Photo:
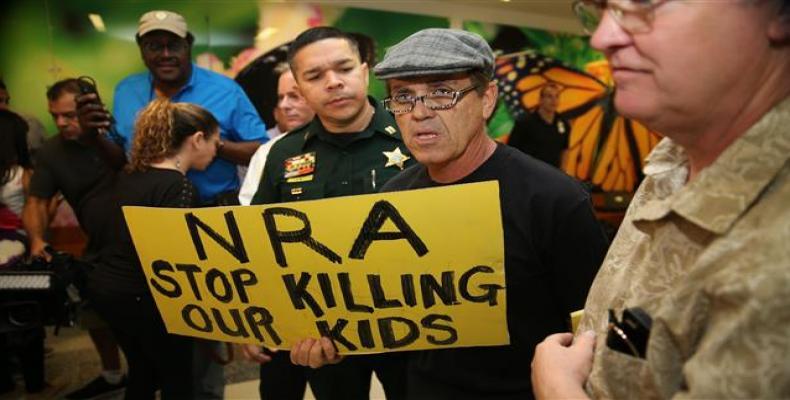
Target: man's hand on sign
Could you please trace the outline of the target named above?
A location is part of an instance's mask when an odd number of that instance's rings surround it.
[[[328,364],[338,364],[344,357],[339,355],[334,345],[330,339],[326,337],[322,337],[319,339],[305,339],[294,344],[290,353],[291,363],[298,365],[307,366],[316,369]]]
[[[261,346],[254,344],[244,344],[240,346],[241,352],[245,360],[258,363],[260,364],[264,364],[272,360],[272,357],[264,352],[264,350]],[[279,350],[275,349],[267,349],[271,353],[275,353]]]

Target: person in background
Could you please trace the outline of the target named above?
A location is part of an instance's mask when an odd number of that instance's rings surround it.
[[[523,152],[558,168],[562,167],[567,150],[571,127],[569,123],[557,115],[557,109],[559,98],[562,88],[558,84],[548,83],[540,91],[540,100],[537,109],[516,120],[507,143]]]
[[[308,123],[314,118],[315,114],[299,91],[298,87],[288,64],[283,63],[274,68],[274,72],[277,76],[278,81],[277,92],[277,104],[275,108],[274,115],[277,125],[268,131],[277,130],[276,134],[270,136],[271,140],[261,146],[252,157],[244,180],[239,193],[239,200],[241,205],[249,205],[259,185],[263,168],[272,145],[283,135],[292,130]]]
[[[617,89],[613,104],[624,117],[636,119],[665,136],[648,157],[644,176],[587,299],[579,335],[563,334],[549,336],[537,348],[531,371],[537,398],[709,399],[790,397],[790,213],[790,16],[790,0],[730,1],[584,1],[575,3],[576,10],[590,33],[592,46],[602,51],[610,62]]]
[[[229,205],[237,204],[240,181],[237,166],[248,164],[252,155],[266,139],[266,128],[256,110],[240,86],[225,76],[197,66],[191,60],[194,39],[183,16],[172,11],[156,10],[144,13],[140,18],[135,38],[147,72],[130,75],[117,84],[114,94],[113,110],[114,124],[109,113],[92,93],[79,98],[81,117],[87,127],[108,129],[112,126],[126,139],[125,148],[128,152],[134,140],[134,124],[139,111],[156,98],[166,98],[173,102],[186,102],[198,105],[212,113],[220,124],[220,142],[217,156],[209,166],[201,171],[188,171],[188,177],[198,190],[201,206]],[[194,367],[198,370],[195,384],[204,389],[198,396],[221,398],[224,394],[224,370],[218,361],[224,346],[218,342],[203,341],[203,347],[196,350]]]
[[[225,76],[199,67],[190,61],[194,37],[188,30],[184,17],[171,11],[157,10],[147,12],[141,16],[135,38],[139,46],[141,57],[148,71],[126,77],[115,87],[113,109],[116,130],[127,139],[125,147],[128,152],[134,139],[134,124],[139,111],[156,98],[167,98],[174,102],[189,102],[203,107],[216,117],[220,125],[220,146],[217,158],[204,171],[189,171],[189,177],[198,190],[202,205],[215,205],[224,201],[229,194],[236,198],[240,184],[237,172],[237,165],[246,165],[259,146],[266,141],[266,128],[253,105],[239,85]],[[81,111],[85,116],[86,126],[94,128],[108,128],[113,125],[110,116],[92,94],[80,99]]]
[[[377,101],[367,96],[368,82],[368,66],[361,60],[356,40],[347,33],[328,27],[315,27],[302,32],[290,45],[288,57],[290,67],[301,94],[316,116],[311,122],[293,130],[273,145],[266,159],[259,186],[251,204],[265,204],[374,193],[393,176],[414,162],[404,145],[391,114]],[[250,344],[247,348],[248,356],[262,363],[260,393],[262,398],[289,399],[302,399],[307,379],[317,399],[368,399],[371,377],[374,371],[381,382],[388,399],[395,400],[404,398],[405,376],[405,355],[399,354],[353,356],[345,363],[314,371],[304,367],[290,364],[288,352],[278,352],[271,355],[263,353],[259,347]],[[302,164],[298,172],[292,168],[294,164]]]
[[[216,154],[220,139],[218,122],[209,112],[198,106],[187,103],[172,103],[167,99],[156,99],[143,109],[137,121],[129,164],[109,188],[90,200],[94,210],[87,218],[86,227],[88,231],[97,233],[101,238],[97,244],[99,251],[88,279],[89,295],[99,313],[108,323],[123,349],[129,368],[129,378],[126,393],[126,399],[154,399],[156,390],[161,390],[162,399],[191,399],[200,397],[200,389],[194,385],[193,363],[195,340],[188,337],[168,334],[149,289],[123,215],[121,206],[134,206],[184,208],[197,206],[199,202],[197,191],[186,175],[188,170],[202,170],[208,167]]]
[[[58,129],[58,134],[48,139],[39,151],[39,158],[30,182],[30,191],[23,210],[23,223],[29,239],[31,256],[50,260],[51,256],[47,251],[49,245],[44,237],[51,221],[51,203],[60,192],[75,211],[78,221],[83,225],[86,200],[94,194],[97,187],[125,163],[124,151],[98,132],[83,130],[78,120],[76,97],[80,92],[79,82],[75,79],[64,79],[53,84],[47,92],[49,111]],[[66,395],[67,399],[87,399],[103,394],[121,391],[125,386],[125,377],[123,373],[117,344],[109,328],[90,308],[90,304],[85,304],[79,315],[81,325],[87,329],[101,359],[102,371],[100,375],[83,387]],[[87,261],[96,254],[90,235],[83,256]]]
[[[25,120],[28,126],[27,140],[28,150],[32,162],[35,163],[35,157],[39,148],[43,145],[46,135],[45,129],[42,123],[35,117],[26,115],[20,113],[19,115]],[[11,97],[4,81],[0,78],[0,110],[10,110],[10,105]]]
[[[26,135],[28,128],[26,121],[21,116],[8,110],[0,109],[0,139],[3,143],[0,147],[0,193],[0,207],[2,211],[3,228],[17,230],[20,234],[24,234],[22,222],[22,212],[33,169],[32,161],[27,145]]]
[[[22,223],[22,211],[32,169],[32,165],[28,151],[26,136],[28,125],[22,117],[8,110],[0,109],[0,271],[12,267],[24,261],[27,253],[27,240]],[[44,373],[44,343],[45,333],[42,326],[18,331],[0,333],[0,395],[14,391],[16,385],[13,379],[12,359],[15,355],[19,362],[27,393],[38,393],[46,388]],[[9,298],[3,292],[0,301],[0,307],[5,311],[6,301],[13,301],[19,299]]]

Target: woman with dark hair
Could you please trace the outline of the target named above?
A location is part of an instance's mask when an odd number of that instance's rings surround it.
[[[95,202],[86,220],[87,230],[100,241],[100,250],[94,268],[89,274],[88,285],[92,303],[102,317],[107,321],[126,356],[129,368],[126,399],[154,398],[156,390],[161,389],[161,398],[193,398],[195,389],[192,378],[193,340],[187,337],[168,334],[146,283],[144,275],[121,210],[123,206],[169,207],[197,207],[197,192],[185,175],[189,169],[203,170],[210,164],[216,153],[219,140],[219,127],[215,117],[201,107],[187,103],[172,103],[166,99],[157,99],[142,110],[137,119],[130,162],[108,190],[103,190],[90,201]]]
[[[1,232],[0,240],[15,240],[20,241],[24,236],[21,217],[24,200],[32,170],[32,165],[28,151],[26,137],[28,126],[22,117],[8,110],[0,110],[0,227]],[[17,257],[10,256],[8,245],[0,245],[0,266],[13,263],[22,257],[20,253]]]
[[[27,238],[24,232],[21,217],[32,169],[32,165],[28,151],[26,135],[28,130],[28,125],[22,117],[8,110],[0,110],[0,269],[7,268],[23,261],[27,254]],[[0,334],[0,394],[12,391],[15,386],[10,367],[9,357],[15,353],[19,359],[25,383],[25,388],[28,393],[40,392],[45,388],[43,343],[45,334],[43,328],[37,327],[30,329]],[[0,304],[7,299],[0,297]]]

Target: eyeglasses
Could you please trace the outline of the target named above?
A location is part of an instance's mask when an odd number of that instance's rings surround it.
[[[421,101],[426,108],[433,110],[446,110],[454,107],[463,96],[470,91],[476,89],[476,85],[471,86],[460,90],[437,89],[430,93],[420,96],[412,96],[408,94],[398,94],[394,96],[386,98],[383,102],[386,109],[394,114],[403,114],[411,112],[414,108],[418,100]]]
[[[157,54],[161,54],[166,47],[170,53],[180,53],[186,49],[187,45],[184,41],[174,41],[166,43],[152,41],[150,42],[144,42],[142,45],[143,50],[148,53]]]
[[[576,0],[573,4],[573,10],[579,19],[586,33],[592,35],[602,20],[604,11],[608,10],[610,14],[620,27],[631,34],[646,33],[652,30],[652,25],[655,15],[655,9],[669,0]]]

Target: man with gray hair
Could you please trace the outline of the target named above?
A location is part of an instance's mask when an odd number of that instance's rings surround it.
[[[477,35],[459,30],[426,29],[412,35],[390,49],[374,70],[377,77],[386,80],[390,95],[383,103],[394,114],[406,145],[419,164],[407,169],[388,182],[381,190],[392,191],[494,180],[499,181],[504,233],[508,332],[511,343],[505,346],[446,349],[412,352],[408,365],[407,398],[422,399],[521,399],[533,397],[528,371],[534,347],[547,333],[568,331],[568,315],[581,307],[606,250],[607,242],[594,216],[588,195],[571,177],[515,149],[496,143],[487,135],[486,122],[497,102],[497,86],[492,82],[494,58],[489,45]],[[340,361],[327,337],[323,338],[302,354],[292,354],[292,359],[315,367]]]
[[[617,89],[613,102],[621,115],[637,119],[665,136],[648,157],[643,180],[589,294],[577,338],[569,334],[552,335],[537,347],[532,370],[537,398],[612,398],[665,399],[790,398],[790,161],[790,0],[692,1],[623,1],[579,0],[574,8],[591,37],[591,45],[604,53],[611,65]]]

